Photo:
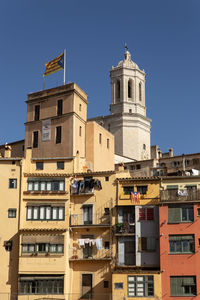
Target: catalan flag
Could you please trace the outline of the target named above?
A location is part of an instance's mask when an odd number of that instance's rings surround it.
[[[45,69],[44,76],[47,76],[51,74],[60,70],[64,69],[64,51],[63,53],[49,62],[45,64]]]

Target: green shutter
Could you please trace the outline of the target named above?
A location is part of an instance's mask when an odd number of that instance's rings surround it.
[[[168,207],[168,222],[171,223],[179,223],[181,220],[181,211],[180,207]]]
[[[194,236],[192,235],[170,235],[169,237],[169,241],[173,241],[188,240],[194,240]]]
[[[177,277],[170,277],[170,284],[171,296],[180,296],[184,295],[182,284],[183,277],[179,276]]]
[[[170,189],[177,190],[178,190],[178,185],[167,185],[167,190],[172,190]]]
[[[189,276],[191,277],[183,277],[182,280],[182,284],[185,286],[190,286],[195,285],[195,277]]]

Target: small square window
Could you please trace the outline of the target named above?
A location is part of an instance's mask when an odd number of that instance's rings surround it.
[[[105,207],[107,208],[104,208],[104,213],[105,215],[109,215],[110,214],[110,210],[109,207]]]
[[[105,181],[109,181],[109,176],[106,176],[105,179]]]
[[[4,244],[5,250],[10,252],[12,249],[12,241],[5,241]]]
[[[43,162],[36,162],[36,170],[43,170]]]
[[[123,283],[121,282],[117,282],[119,283],[114,283],[114,288],[117,289],[123,289]]]
[[[105,241],[104,248],[106,249],[110,249],[110,245],[109,241]]]
[[[109,286],[109,281],[104,281],[104,288],[108,288]]]
[[[12,161],[12,165],[15,165],[15,161]]]
[[[9,188],[17,188],[17,179],[9,179]]]
[[[8,218],[16,218],[16,209],[8,209]]]
[[[59,169],[63,170],[64,168],[64,162],[62,161],[58,162],[57,163],[57,169]]]

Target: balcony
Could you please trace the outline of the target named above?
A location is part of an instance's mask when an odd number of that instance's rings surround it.
[[[175,189],[173,190],[167,190],[161,191],[161,196],[160,201],[163,202],[182,202],[199,201],[200,199],[200,191],[199,189],[193,190],[186,190],[188,189],[180,190]]]
[[[70,217],[70,226],[73,227],[86,227],[91,226],[95,227],[96,226],[105,227],[109,227],[111,224],[111,218],[109,210],[104,212],[98,213],[92,215],[76,214],[71,214]]]
[[[93,178],[84,178],[84,180],[74,180],[73,184],[71,186],[71,195],[74,196],[92,195],[94,194],[94,188],[96,188],[99,190],[103,189],[102,188],[100,180],[96,179],[95,181]]]
[[[69,260],[72,261],[84,261],[101,260],[111,260],[112,258],[112,256],[111,249],[107,249],[97,250],[96,246],[90,246],[88,247],[82,248],[78,248],[74,247],[70,249],[70,255]]]
[[[131,223],[125,222],[123,223],[117,223],[115,226],[115,234],[116,236],[127,235],[135,235],[135,223]]]

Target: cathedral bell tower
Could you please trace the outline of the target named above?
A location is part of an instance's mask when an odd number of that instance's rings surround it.
[[[150,157],[150,126],[151,120],[146,117],[145,94],[145,74],[144,70],[140,70],[137,64],[131,60],[131,55],[126,45],[126,50],[124,56],[124,60],[120,61],[116,67],[112,67],[110,72],[111,84],[111,102],[110,109],[112,118],[112,122],[110,124],[110,130],[115,136],[115,153],[138,160],[149,159]]]

